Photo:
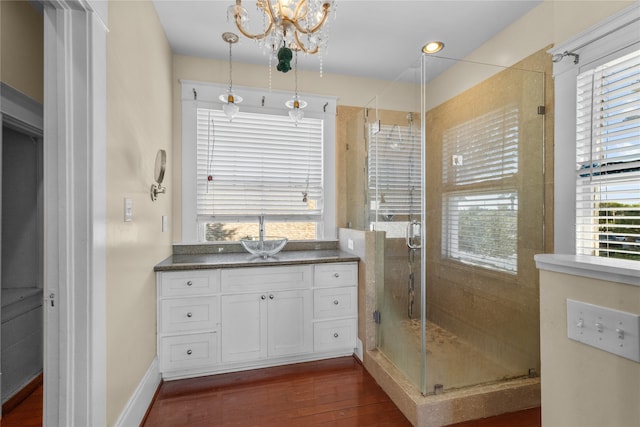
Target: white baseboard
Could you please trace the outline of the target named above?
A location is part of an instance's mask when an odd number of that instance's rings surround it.
[[[355,354],[358,359],[362,362],[363,360],[363,345],[362,341],[358,338],[357,337],[356,343]]]
[[[156,356],[153,360],[141,381],[134,392],[115,424],[116,427],[131,427],[140,425],[152,401],[157,389],[161,382],[161,377],[159,370],[158,360]]]

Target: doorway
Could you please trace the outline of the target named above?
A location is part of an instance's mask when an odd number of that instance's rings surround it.
[[[0,356],[2,377],[0,389],[3,406],[12,400],[14,406],[25,388],[39,379],[43,369],[43,305],[42,301],[43,239],[42,179],[43,175],[42,156],[42,133],[22,126],[3,122],[1,145],[2,158],[1,215],[1,238],[0,245],[1,261],[0,286],[1,290],[0,301],[1,333]]]

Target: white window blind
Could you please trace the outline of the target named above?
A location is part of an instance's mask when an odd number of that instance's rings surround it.
[[[577,113],[576,146],[577,175],[576,190],[576,250],[579,254],[640,260],[640,50],[580,74],[577,79]]]
[[[518,109],[514,106],[499,109],[478,117],[448,130],[443,136],[443,184],[455,187],[505,179],[515,176],[518,170],[518,151],[519,125]]]
[[[409,126],[387,125],[381,125],[379,131],[374,133],[374,126],[369,126],[368,186],[370,200],[377,201],[377,205],[385,214],[398,215],[419,215],[421,210],[421,157],[420,134]]]
[[[323,124],[321,119],[305,118],[296,125],[286,116],[240,112],[230,122],[220,110],[197,108],[197,217],[236,218],[264,215],[268,217],[292,220],[320,220],[322,212],[323,180]]]
[[[519,113],[517,107],[510,105],[485,114],[447,130],[443,135],[443,209],[442,246],[443,256],[462,262],[513,273],[517,272],[518,193],[517,188],[519,134]]]

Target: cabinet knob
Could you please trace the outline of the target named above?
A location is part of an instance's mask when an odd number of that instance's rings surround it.
[[[334,277],[338,278],[340,276],[339,273],[335,272],[337,273],[334,273]]]
[[[273,300],[274,299],[274,295],[272,294],[270,294],[269,297],[269,299]]]
[[[191,355],[192,354],[192,350],[190,349],[186,351],[187,355]]]
[[[339,336],[340,335],[336,332],[336,334],[335,332],[333,336],[335,337],[333,338],[338,338]]]
[[[188,312],[187,315],[188,318],[191,318],[192,317],[192,313],[190,312]]]
[[[261,300],[265,300],[266,299],[266,295],[261,295],[260,299],[261,297]]]
[[[187,284],[187,286],[192,286],[193,285],[192,281],[188,281]]]
[[[334,305],[338,305],[339,303],[339,301],[338,300],[334,300],[333,303]]]

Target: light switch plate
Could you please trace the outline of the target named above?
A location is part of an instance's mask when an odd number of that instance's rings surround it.
[[[131,222],[133,218],[133,210],[132,199],[128,198],[124,198],[124,221],[127,222]]]
[[[640,363],[640,315],[578,301],[567,299],[567,332],[569,338],[600,349],[635,361]]]

